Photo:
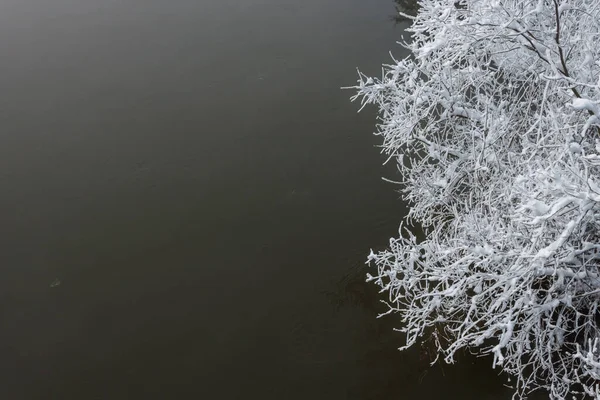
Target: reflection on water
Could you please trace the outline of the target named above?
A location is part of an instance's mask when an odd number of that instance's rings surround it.
[[[418,10],[418,0],[393,0],[396,4],[396,12],[393,18],[396,23],[410,23],[410,19],[404,15],[412,16],[416,15]]]

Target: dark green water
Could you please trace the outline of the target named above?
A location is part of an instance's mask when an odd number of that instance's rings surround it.
[[[355,83],[355,67],[376,75],[392,48],[398,58],[404,53],[395,43],[405,26],[393,24],[394,3],[390,0],[101,0],[3,0],[0,4],[0,324],[0,399],[114,400],[129,399],[510,399],[510,395],[485,362],[427,370],[427,360],[417,351],[398,353],[401,338],[392,331],[394,320],[375,320],[380,308],[372,288],[362,283],[368,247],[386,244],[405,212],[392,186],[379,180],[382,174],[393,177],[393,171],[383,169],[373,136],[374,110],[358,114],[341,87]]]

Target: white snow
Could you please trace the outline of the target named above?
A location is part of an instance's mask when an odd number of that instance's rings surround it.
[[[567,399],[573,383],[579,382],[591,397],[600,398],[594,379],[600,379],[600,332],[595,331],[600,291],[600,131],[600,8],[595,0],[505,0],[466,0],[457,8],[454,1],[420,0],[420,10],[411,27],[412,41],[407,47],[412,56],[392,63],[380,80],[360,75],[355,98],[380,107],[378,130],[384,153],[399,165],[402,199],[412,205],[405,219],[426,230],[419,239],[407,229],[391,240],[387,249],[368,255],[374,271],[369,279],[379,284],[389,307],[388,314],[397,314],[406,337],[405,349],[417,343],[436,326],[444,339],[435,344],[448,363],[462,350],[477,347],[480,353],[494,355],[494,363],[513,378],[518,398],[531,389],[547,389],[551,400]],[[580,347],[587,339],[596,344],[587,348]],[[560,24],[559,44],[556,38],[557,18]],[[534,376],[524,375],[524,371],[535,371]]]

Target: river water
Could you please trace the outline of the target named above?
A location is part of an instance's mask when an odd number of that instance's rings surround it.
[[[356,115],[357,105],[347,101],[352,92],[339,90],[356,82],[356,66],[370,74],[379,74],[381,63],[405,53],[396,43],[406,25],[393,23],[393,0],[3,0],[0,4],[0,212],[0,398],[5,399],[304,399],[509,399],[511,394],[489,368],[489,362],[467,360],[458,367],[429,368],[421,351],[397,352],[402,338],[393,331],[394,319],[374,319],[381,308],[374,289],[363,283],[365,257],[371,247],[384,246],[406,212],[393,186],[379,179],[383,175],[393,178],[393,170],[383,168],[373,131],[375,120],[373,109]]]

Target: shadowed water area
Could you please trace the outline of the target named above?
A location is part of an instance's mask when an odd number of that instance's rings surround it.
[[[394,186],[379,179],[382,175],[394,178],[394,167],[384,168],[374,135],[375,109],[356,114],[358,106],[347,101],[353,92],[339,90],[356,82],[356,67],[371,75],[380,74],[380,64],[405,53],[396,43],[407,24],[394,22],[395,4],[390,0],[121,0],[3,0],[0,5],[0,213],[0,399],[120,400],[125,399],[509,399],[511,394],[486,360],[467,359],[457,367],[428,367],[430,356],[424,348],[398,353],[403,338],[393,331],[395,318],[375,319],[385,308],[379,303],[376,288],[364,283],[365,260],[370,247],[385,246],[406,211]]]

